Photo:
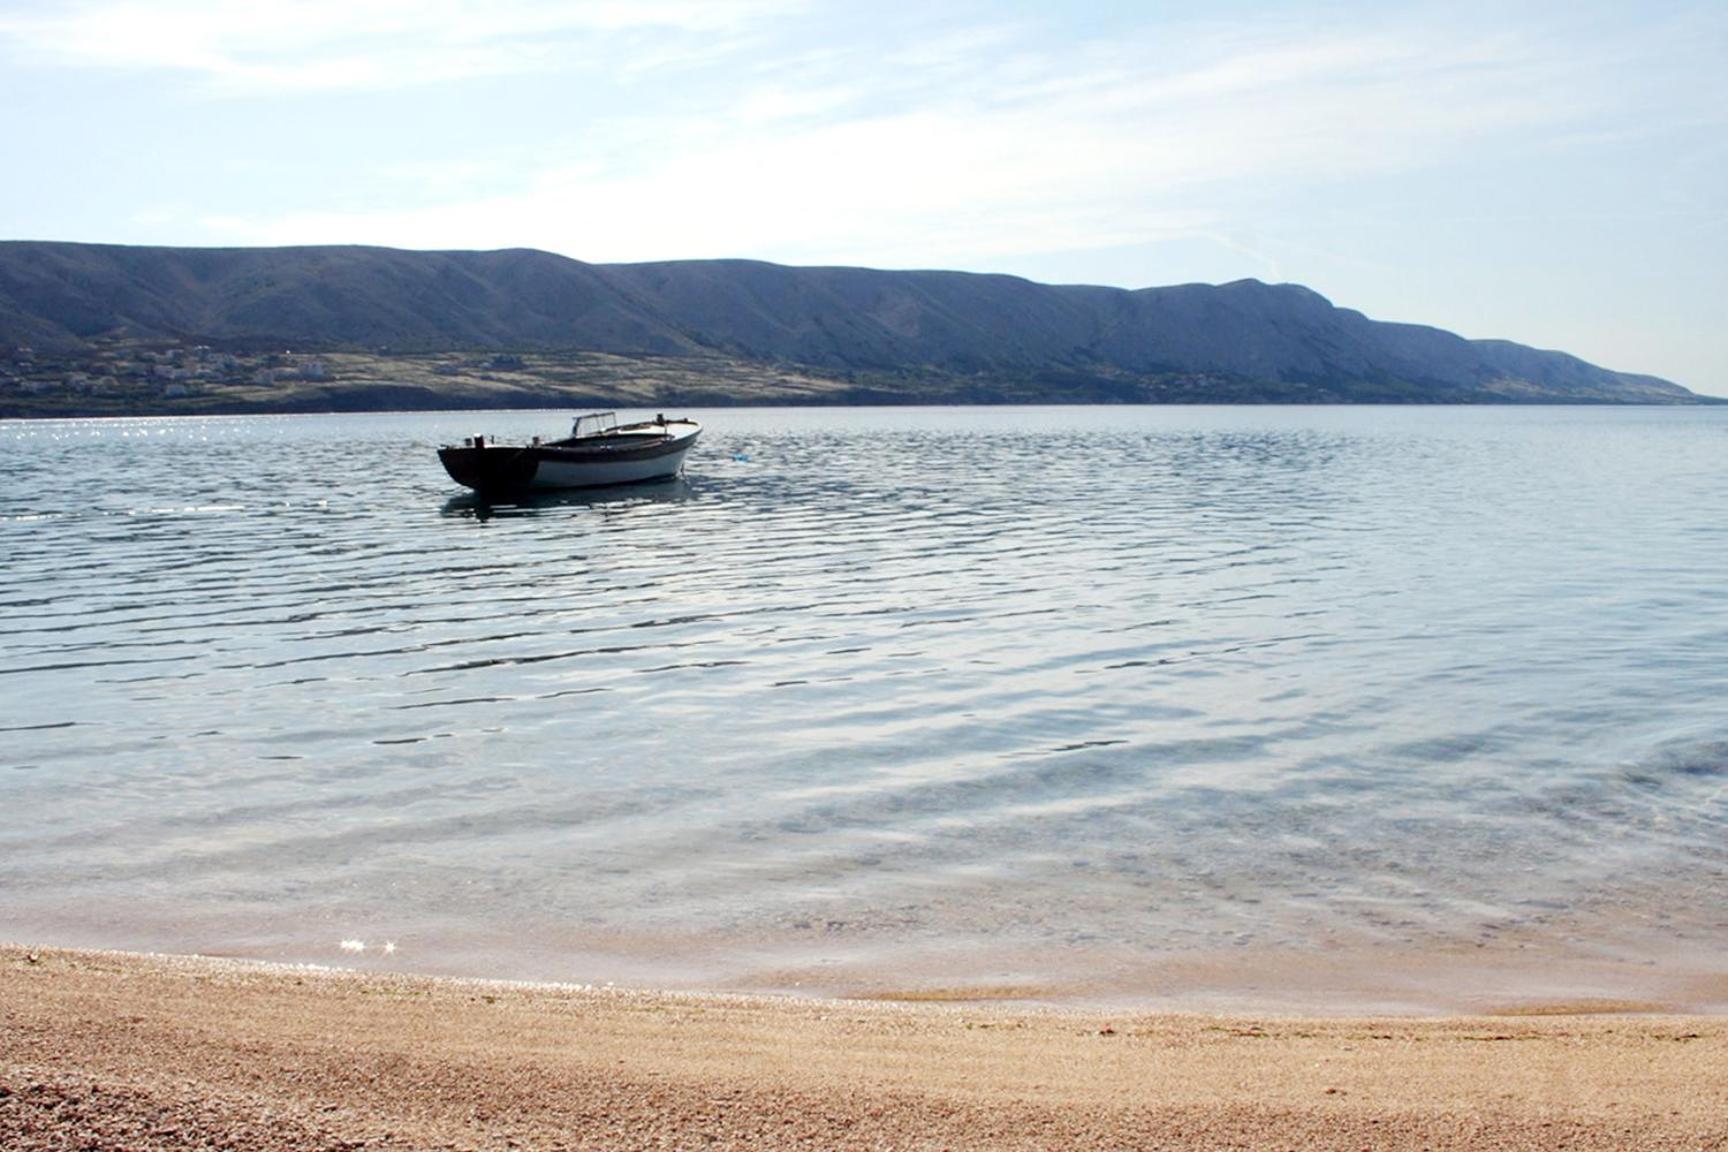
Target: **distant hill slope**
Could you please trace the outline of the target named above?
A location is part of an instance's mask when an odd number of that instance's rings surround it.
[[[948,272],[788,267],[749,261],[690,261],[598,266],[538,251],[422,252],[374,248],[184,249],[36,242],[0,242],[0,345],[69,352],[114,339],[324,350],[473,351],[579,350],[627,356],[702,357],[803,366],[845,379],[894,380],[908,399],[928,380],[935,395],[1027,399],[1135,399],[1689,402],[1694,395],[1666,380],[1605,370],[1567,355],[1500,341],[1471,341],[1435,328],[1372,321],[1303,287],[1254,281],[1141,289],[1043,285],[1008,276]]]

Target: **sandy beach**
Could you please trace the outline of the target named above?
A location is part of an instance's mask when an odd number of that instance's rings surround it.
[[[1112,1015],[978,1003],[902,1003],[696,995],[394,976],[210,959],[0,948],[0,1148],[33,1149],[563,1149],[567,1148],[1728,1149],[1728,1019],[1603,1011],[1448,1018],[1328,1019],[1191,1015]]]

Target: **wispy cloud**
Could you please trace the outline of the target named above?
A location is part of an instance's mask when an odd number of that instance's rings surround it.
[[[646,38],[658,53],[678,52],[675,42],[686,38],[685,54],[707,55],[759,20],[797,8],[797,0],[391,0],[252,0],[246,4],[212,0],[86,0],[0,15],[0,44],[10,47],[15,60],[77,67],[169,71],[188,74],[226,91],[370,89],[433,84],[467,78],[571,66],[582,53],[605,61],[608,46],[620,39]]]
[[[533,122],[516,107],[496,108],[497,136],[430,155],[376,157],[363,198],[308,185],[297,208],[250,211],[242,201],[195,213],[207,241],[265,243],[365,242],[417,247],[543,246],[595,261],[745,255],[792,261],[977,266],[1018,254],[1094,250],[1193,235],[1266,266],[1273,258],[1232,219],[1245,202],[1389,174],[1433,170],[1496,149],[1641,130],[1599,73],[1632,74],[1699,28],[1684,22],[1646,42],[1564,43],[1542,24],[1483,27],[1471,20],[1409,13],[1325,24],[1268,13],[1232,21],[1120,23],[1106,36],[1031,18],[965,20],[934,10],[877,20],[812,0],[272,0],[239,6],[210,0],[77,0],[0,17],[0,38],[18,57],[70,66],[180,73],[210,91],[293,101],[308,90],[391,89],[513,73],[543,78],[543,104],[572,109],[568,118]],[[584,99],[570,95],[574,75],[585,77]]]
[[[1521,41],[1407,27],[1365,32],[1292,34],[1286,27],[1198,31],[1180,43],[1127,40],[1040,47],[1034,29],[1006,26],[958,32],[906,50],[904,68],[882,67],[873,47],[827,57],[818,75],[801,62],[759,72],[706,115],[634,121],[627,130],[648,144],[609,157],[548,163],[511,193],[399,212],[298,212],[266,219],[220,218],[208,222],[225,240],[275,243],[356,240],[409,245],[544,246],[596,261],[730,255],[887,264],[965,262],[995,255],[1136,244],[1187,232],[1222,234],[1216,198],[1259,182],[1287,187],[1431,164],[1489,139],[1577,120],[1589,98],[1566,65]],[[969,57],[976,42],[991,50]]]

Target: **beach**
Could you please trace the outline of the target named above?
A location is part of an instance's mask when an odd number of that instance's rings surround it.
[[[409,1149],[850,1148],[1728,1149],[1728,1018],[1617,1012],[1612,1004],[1560,1006],[1495,1016],[1338,1018],[1116,1013],[983,1002],[901,1002],[707,995],[434,978],[227,960],[13,947],[0,948],[0,1146],[9,1149]]]

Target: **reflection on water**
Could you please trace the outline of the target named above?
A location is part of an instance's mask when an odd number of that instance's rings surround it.
[[[730,982],[923,957],[954,979],[992,971],[988,957],[1018,954],[1042,977],[1149,956],[1339,945],[1510,947],[1540,938],[1588,953],[1662,957],[1728,945],[1724,693],[1728,651],[1722,412],[1050,409],[714,412],[684,481],[485,506],[447,482],[432,448],[473,425],[474,415],[0,423],[0,617],[0,935],[320,958],[342,938],[399,939],[402,966],[587,978],[606,955],[623,977]],[[531,434],[545,415],[489,414],[493,434]]]
[[[482,521],[497,517],[515,517],[532,516],[569,508],[627,508],[641,505],[679,502],[691,498],[688,480],[681,476],[621,485],[581,489],[531,491],[500,497],[486,497],[470,491],[455,495],[445,501],[442,510],[445,516],[469,518]]]

